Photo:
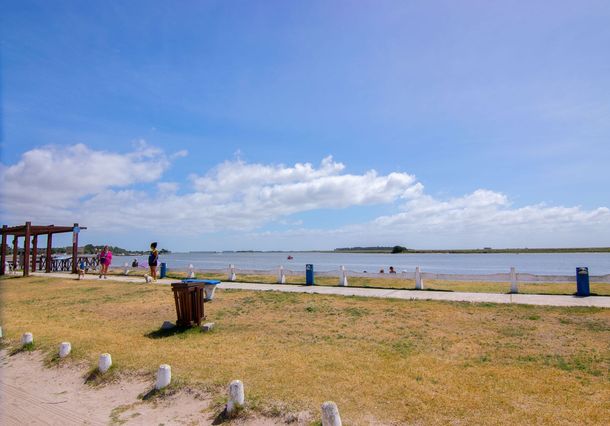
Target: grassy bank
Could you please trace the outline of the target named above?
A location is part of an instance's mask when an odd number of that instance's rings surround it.
[[[509,293],[511,283],[443,281],[426,280],[424,284],[427,290],[466,292],[501,293]],[[414,280],[399,278],[348,277],[349,286],[356,287],[386,288],[397,289],[416,289]],[[576,290],[576,284],[568,283],[519,283],[519,292],[526,294],[542,294],[573,295]],[[262,283],[277,283],[277,275],[264,275],[240,274],[236,276],[238,282]],[[610,296],[610,284],[604,283],[590,283],[590,290],[593,295]],[[315,280],[316,285],[333,286],[338,286],[339,277],[318,277]],[[203,278],[223,280],[227,279],[226,274],[208,273],[197,273],[197,278]],[[305,285],[305,276],[286,276],[286,283],[291,284]],[[185,272],[175,272],[171,271],[168,277],[180,279],[187,277]],[[113,272],[120,275],[122,270],[117,268]]]
[[[2,300],[2,326],[6,337],[15,345],[22,332],[33,331],[37,348],[55,352],[60,341],[71,341],[75,357],[95,365],[99,353],[110,352],[119,370],[155,371],[160,363],[169,363],[176,380],[207,389],[222,399],[227,382],[238,377],[244,381],[248,399],[257,410],[273,413],[286,409],[318,413],[320,403],[330,398],[338,403],[346,424],[368,424],[372,421],[431,424],[461,423],[472,424],[526,423],[549,424],[574,423],[604,424],[610,405],[610,311],[591,308],[556,308],[529,306],[388,300],[300,294],[219,290],[215,302],[205,305],[208,318],[216,323],[215,331],[205,334],[193,330],[173,335],[158,332],[162,321],[176,319],[170,287],[94,280],[75,281],[33,277],[0,280],[0,296]]]

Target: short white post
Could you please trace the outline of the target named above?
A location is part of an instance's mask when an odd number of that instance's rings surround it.
[[[415,286],[417,290],[423,290],[424,286],[423,280],[421,277],[421,273],[420,268],[418,265],[415,270]]]
[[[127,262],[124,263],[123,273],[124,275],[128,275],[130,271],[129,268],[129,266]]]
[[[233,264],[231,264],[229,265],[229,269],[228,280],[231,281],[235,281],[236,279],[235,268]]]
[[[214,293],[217,286],[217,284],[205,284],[204,286],[205,300],[206,302],[211,301],[214,299]]]
[[[68,342],[62,342],[59,347],[59,356],[60,358],[64,358],[70,354],[71,350],[71,344]]]
[[[285,284],[286,282],[285,274],[284,271],[283,266],[279,266],[277,282],[279,284]]]
[[[510,292],[515,294],[518,293],[518,285],[517,280],[515,267],[511,267],[510,270],[511,289]]]
[[[193,264],[189,264],[188,275],[187,277],[190,279],[196,278],[195,277],[194,267]]]
[[[229,397],[226,409],[229,416],[233,415],[239,408],[243,407],[245,400],[244,390],[243,383],[239,380],[233,380],[229,386]]]
[[[322,404],[321,408],[322,414],[322,426],[342,426],[342,423],[338,408],[335,402],[327,401]]]
[[[21,342],[23,346],[34,343],[33,342],[33,335],[31,332],[27,332],[22,335]]]
[[[98,370],[102,373],[103,373],[107,372],[110,368],[112,364],[111,354],[106,353],[99,355],[98,366]]]
[[[4,337],[3,336],[2,328],[0,325],[0,339]]]
[[[171,368],[168,364],[163,364],[159,366],[157,374],[157,379],[155,389],[159,390],[166,387],[170,384],[171,380]]]
[[[341,265],[340,270],[340,275],[339,286],[348,286],[347,273],[347,272],[344,265]]]

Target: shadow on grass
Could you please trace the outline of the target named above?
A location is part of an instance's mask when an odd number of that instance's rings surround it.
[[[20,353],[27,352],[31,352],[35,350],[36,349],[34,343],[28,343],[30,344],[23,345],[19,347],[15,348],[9,352],[9,356],[14,356]]]
[[[144,337],[152,339],[157,339],[170,337],[183,334],[197,329],[197,327],[174,326],[174,328],[166,329],[160,328],[151,332],[145,334]]]
[[[230,415],[228,414],[226,404],[222,411],[216,416],[212,422],[212,425],[218,425],[229,422],[238,418],[244,418],[247,416],[244,407],[236,407],[235,412]]]

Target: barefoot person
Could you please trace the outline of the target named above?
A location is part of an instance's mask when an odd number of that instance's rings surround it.
[[[150,268],[151,277],[155,282],[156,280],[156,272],[158,260],[157,242],[153,242],[150,247],[151,251],[148,259],[148,263]]]
[[[105,280],[107,277],[107,272],[112,260],[112,252],[109,250],[107,245],[103,247],[103,248],[99,255],[99,259],[101,268],[99,276],[100,280],[103,277]]]

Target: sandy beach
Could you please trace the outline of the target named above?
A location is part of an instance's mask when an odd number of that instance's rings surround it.
[[[88,370],[84,365],[68,364],[46,368],[43,363],[43,355],[38,352],[22,352],[11,356],[5,349],[0,354],[0,424],[7,426],[12,425],[97,425],[118,424],[141,425],[161,424],[168,425],[212,425],[218,414],[211,407],[211,400],[208,395],[187,389],[183,389],[174,394],[151,401],[144,401],[138,396],[146,393],[152,389],[154,383],[141,377],[123,377],[118,381],[95,387],[86,384],[84,378]],[[247,425],[274,425],[283,424],[276,420],[255,417],[236,421],[232,424]]]

